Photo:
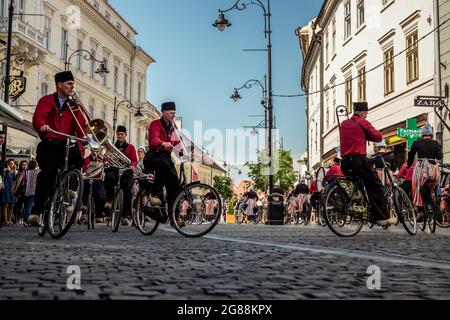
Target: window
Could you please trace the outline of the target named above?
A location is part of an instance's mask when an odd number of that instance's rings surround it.
[[[82,66],[82,54],[78,54],[77,57],[77,61],[76,68],[79,70],[81,70]],[[78,38],[77,43],[77,50],[82,50],[83,46],[82,44],[82,40],[79,40]]]
[[[315,150],[318,151],[318,125],[316,122],[315,127]]]
[[[328,131],[330,124],[330,113],[329,96],[329,91],[327,90],[325,94],[325,99],[326,117],[326,128]]]
[[[102,73],[102,77],[103,85],[106,86],[108,85],[108,73],[104,73],[103,75]],[[104,59],[105,68],[108,69],[108,59]]]
[[[335,116],[336,106],[336,90],[335,83],[330,84],[332,85],[333,89],[333,110],[332,114],[333,120],[333,124],[337,124],[336,123],[337,120]]]
[[[311,140],[311,150],[312,148],[311,152],[314,152],[314,142],[313,144],[314,133],[313,128],[311,128],[311,132],[310,136]]]
[[[349,1],[345,4],[344,29],[344,39],[346,39],[350,37],[351,35],[351,2]]]
[[[94,117],[94,107],[92,103],[90,106],[89,104],[89,112],[91,117]]]
[[[105,17],[109,22],[111,18],[111,17],[110,13],[106,12],[105,13]]]
[[[95,60],[94,60],[96,57],[96,52],[93,48],[91,51],[92,57],[95,58],[91,60],[90,69],[90,74],[91,78],[95,78]]]
[[[137,128],[136,131],[137,129],[137,145],[140,146],[142,145],[141,132],[141,128]]]
[[[328,28],[325,34],[325,65],[328,65],[329,57],[329,37]]]
[[[18,3],[17,13],[20,17],[20,20],[24,21],[25,7],[25,0],[19,0]]]
[[[68,41],[68,32],[66,29],[62,28],[61,39],[61,59],[65,60],[66,58],[67,53],[67,49],[66,45]]]
[[[139,104],[143,101],[141,99],[142,97],[142,82],[140,81],[138,81],[138,97],[137,95],[138,100],[138,104]]]
[[[48,95],[48,84],[46,83],[42,83],[41,88],[41,96],[45,96]]]
[[[3,17],[7,17],[8,15],[8,13],[6,7],[6,0],[0,0],[0,16]]]
[[[416,31],[408,36],[406,40],[407,50],[406,56],[407,62],[407,84],[411,83],[419,78],[419,60],[418,54],[419,56],[418,49],[418,32]]]
[[[98,1],[96,1],[94,0],[93,5],[95,9],[99,10],[99,5]]]
[[[126,73],[124,73],[124,93],[123,93],[126,99],[128,96],[128,74]]]
[[[384,52],[384,91],[385,95],[389,95],[388,94],[393,92],[394,90],[394,57],[393,59],[394,54],[394,50],[395,49],[391,48]]]
[[[366,100],[366,71],[365,67],[362,67],[362,68],[358,70],[358,101],[361,102],[365,102]]]
[[[116,27],[119,31],[121,31],[121,27],[120,23],[118,23],[117,22]]]
[[[350,75],[345,81],[345,104],[347,109],[349,113],[351,113],[353,112],[352,107],[352,78]]]
[[[45,41],[45,48],[50,51],[51,42],[51,21],[49,17],[45,17],[44,27]]]
[[[118,74],[119,76],[118,68],[119,70],[118,66],[114,66],[114,78],[113,91],[116,92],[118,91]]]
[[[336,20],[334,17],[332,24],[332,53],[334,54],[336,51]]]
[[[103,106],[103,108],[101,114],[101,119],[106,119],[106,106]]]
[[[364,24],[365,20],[364,0],[358,0],[357,5],[357,26],[358,28],[362,25]]]
[[[128,32],[126,32],[126,36],[128,40],[129,39],[131,38],[131,34]]]

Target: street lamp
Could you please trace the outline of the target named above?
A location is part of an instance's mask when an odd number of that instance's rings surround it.
[[[65,45],[66,46],[65,55],[65,71],[69,71],[70,61],[74,56],[81,56],[87,61],[94,61],[100,63],[100,64],[95,73],[102,75],[109,73],[109,71],[106,66],[106,59],[102,60],[98,60],[94,57],[92,53],[87,50],[83,49],[75,50],[68,58],[68,53],[69,45],[67,41]]]
[[[137,111],[136,112],[134,116],[137,118],[143,118],[144,116],[141,111],[142,110],[142,106],[137,107],[133,105],[130,101],[126,99],[121,101],[118,104],[117,101],[117,97],[115,97],[114,100],[113,119],[113,129],[114,133],[116,129],[117,117],[118,109],[121,104],[126,105],[129,109]]]
[[[227,164],[227,162],[224,162],[224,167],[227,168],[227,174],[229,178],[230,176],[231,170],[236,170],[239,176],[240,175],[242,174],[242,172],[238,167]]]
[[[265,118],[267,123],[267,113],[268,109],[267,104],[267,77],[265,74],[264,79],[264,84],[259,80],[252,79],[247,81],[244,85],[239,88],[234,88],[234,92],[232,96],[230,98],[235,102],[237,102],[242,99],[241,95],[239,94],[239,90],[244,89],[251,89],[252,87],[257,85],[261,87],[262,91],[262,93],[261,104],[265,110]]]
[[[271,19],[270,0],[267,0],[267,6],[264,6],[260,0],[251,0],[248,4],[241,3],[241,0],[238,0],[233,6],[226,10],[219,9],[219,18],[212,25],[222,32],[232,24],[225,18],[225,13],[234,10],[242,11],[248,8],[249,5],[254,5],[258,6],[263,10],[264,22],[264,31],[265,37],[268,41],[267,47],[268,57],[268,77],[269,81],[268,90],[268,98],[267,105],[269,125],[269,156],[270,160],[269,167],[269,189],[272,194],[274,182],[273,179],[272,146],[273,111],[273,101],[272,78],[272,50],[271,33],[272,35],[271,26]]]

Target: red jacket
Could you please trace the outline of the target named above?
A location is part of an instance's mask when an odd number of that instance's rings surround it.
[[[324,184],[332,177],[344,177],[344,174],[342,173],[340,165],[334,164],[329,170],[323,179],[322,182]]]
[[[309,194],[313,194],[317,192],[318,192],[317,185],[317,181],[315,180],[311,183],[309,191]]]
[[[63,137],[52,133],[43,133],[39,130],[42,126],[47,125],[52,129],[70,135],[76,135],[79,137],[84,137],[87,124],[86,118],[83,115],[80,110],[73,110],[73,112],[80,125],[79,127],[67,104],[61,113],[58,112],[59,101],[56,93],[45,96],[40,99],[36,107],[33,117],[33,122],[32,120],[33,127],[40,137],[41,139],[48,138],[63,140],[67,139]]]
[[[404,181],[412,181],[412,179],[415,167],[417,163],[417,161],[414,161],[413,165],[409,168],[407,167],[408,163],[407,162],[402,165],[397,176],[398,179],[404,178]]]
[[[340,133],[340,151],[342,157],[351,156],[361,155],[366,156],[367,152],[367,141],[377,142],[381,142],[383,138],[380,132],[375,129],[371,124],[371,123],[363,119],[357,115],[353,115],[351,119],[346,120],[341,124]]]
[[[125,142],[121,149],[116,141],[116,143],[115,146],[129,159],[131,160],[131,166],[136,168],[138,164],[138,160],[136,148],[131,144],[129,144]]]
[[[148,130],[148,143],[150,148],[156,151],[161,152],[167,152],[162,150],[161,144],[164,142],[170,142],[174,147],[180,143],[179,137],[175,133],[174,127],[170,130],[169,134],[167,134],[162,123],[163,119],[159,119],[152,122]]]

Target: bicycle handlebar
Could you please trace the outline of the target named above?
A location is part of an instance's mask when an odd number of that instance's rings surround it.
[[[370,157],[371,160],[373,160],[384,157],[389,155],[394,154],[394,151],[389,151],[391,152],[388,152],[377,155]]]
[[[49,132],[65,137],[71,140],[79,141],[83,142],[87,142],[89,141],[85,138],[81,138],[56,131],[50,128],[49,127],[48,132]]]

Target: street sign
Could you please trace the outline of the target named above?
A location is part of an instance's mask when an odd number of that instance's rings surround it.
[[[408,150],[411,149],[412,145],[417,139],[421,138],[421,133],[422,129],[418,128],[417,127],[417,120],[414,118],[410,119],[407,119],[407,124],[406,128],[398,128],[398,133],[397,135],[402,138],[406,138]]]
[[[414,101],[414,105],[417,107],[430,107],[434,108],[436,107],[441,108],[445,107],[445,101],[443,97],[435,96],[418,96]]]

